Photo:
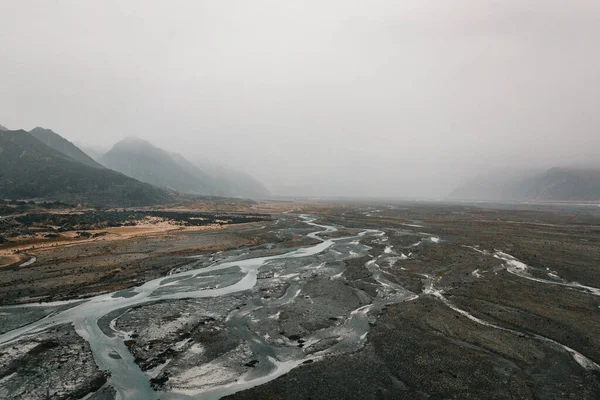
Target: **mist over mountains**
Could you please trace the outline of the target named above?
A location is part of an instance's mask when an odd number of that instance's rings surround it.
[[[476,173],[500,168],[567,167],[595,154],[600,146],[598,127],[600,57],[596,39],[600,34],[600,2],[592,1],[565,2],[556,0],[454,1],[381,0],[374,4],[353,0],[291,4],[270,0],[237,4],[233,13],[228,2],[188,2],[182,7],[156,6],[137,0],[136,4],[71,2],[60,8],[51,2],[43,6],[22,2],[2,7],[6,34],[0,37],[2,45],[0,123],[12,129],[40,125],[54,130],[76,144],[107,150],[126,136],[135,135],[169,152],[179,152],[195,165],[205,157],[254,176],[274,194],[290,196],[358,196],[442,199]]]
[[[549,169],[540,171],[528,170],[489,174],[469,181],[457,188],[449,196],[450,200],[510,201],[600,201],[600,169],[595,168],[559,167],[554,167]]]
[[[128,138],[116,144],[110,151],[99,157],[102,164],[95,160],[75,145],[50,129],[38,127],[28,132],[22,130],[10,131],[3,127],[0,131],[0,198],[19,199],[45,199],[105,206],[138,206],[169,203],[182,200],[186,195],[240,197],[266,197],[268,193],[262,184],[245,173],[209,164],[196,165],[178,154],[171,154],[139,138]]]
[[[266,198],[270,194],[263,184],[245,172],[218,165],[204,160],[190,160],[181,154],[164,150],[141,138],[129,137],[118,142],[109,150],[104,153],[96,152],[93,158],[76,145],[50,129],[37,127],[28,132],[22,130],[11,131],[0,125],[0,161],[3,168],[0,172],[0,197],[20,199],[43,198],[90,204],[117,206],[144,205],[167,203],[179,200],[186,196],[209,196],[255,198]],[[507,168],[501,171],[484,174],[457,187],[447,196],[446,200],[489,201],[557,201],[561,202],[584,201],[600,201],[600,168],[586,167],[554,167],[531,169]],[[319,187],[318,182],[313,186],[308,186],[303,190],[309,198],[328,188]],[[405,198],[410,198],[411,193],[407,191]]]
[[[139,138],[129,137],[117,143],[105,154],[100,157],[99,161],[106,167],[118,171],[141,181],[182,192],[191,194],[236,197],[266,197],[269,193],[264,186],[253,178],[245,173],[206,163],[196,164],[188,160],[181,154],[168,152],[155,146],[148,142]]]
[[[64,154],[74,160],[95,168],[105,168],[84,152],[72,143],[50,129],[45,129],[40,127],[36,127],[28,133],[50,147]]]
[[[107,153],[100,157],[99,161],[106,167],[120,172],[139,180],[156,185],[187,193],[202,194],[209,194],[210,188],[205,176],[194,176],[173,159],[166,151],[155,147],[143,140],[136,138],[128,138],[117,143]]]
[[[140,206],[175,202],[179,196],[175,193],[139,181],[112,170],[90,166],[75,160],[63,153],[50,147],[24,130],[0,132],[0,198],[19,199],[42,199],[55,200],[71,203],[82,203],[98,206]]]

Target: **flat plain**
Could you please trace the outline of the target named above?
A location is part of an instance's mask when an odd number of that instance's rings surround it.
[[[31,399],[193,398],[288,399],[327,398],[389,398],[594,399],[600,397],[600,207],[583,205],[463,204],[376,202],[255,203],[220,212],[230,215],[205,224],[189,224],[210,212],[202,208],[179,210],[188,220],[164,218],[154,223],[99,229],[72,239],[69,232],[61,233],[63,239],[39,237],[2,244],[7,264],[0,269],[0,398]]]

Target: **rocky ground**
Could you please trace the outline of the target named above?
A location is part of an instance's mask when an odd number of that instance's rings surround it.
[[[108,376],[97,368],[87,343],[75,333],[72,327],[63,325],[55,328],[47,330],[33,338],[27,338],[12,344],[0,346],[0,399],[74,399],[81,398],[91,392],[98,391],[106,383]]]
[[[160,217],[150,217],[143,212],[114,212],[102,213],[94,212],[92,216],[81,214],[52,214],[52,218],[73,222],[77,220],[87,221],[91,224],[76,225],[77,231],[65,230],[60,238],[22,238],[0,246],[0,262],[3,257],[9,260],[8,265],[0,266],[0,304],[24,303],[34,301],[51,301],[106,292],[137,285],[141,281],[166,274],[170,270],[189,263],[189,256],[208,255],[228,249],[260,244],[264,226],[255,221],[268,221],[268,216],[214,213],[209,217],[207,213],[176,212],[159,211]],[[40,219],[40,214],[29,214],[27,218],[30,226]],[[116,228],[107,226],[122,223],[131,225]],[[124,221],[111,220],[107,215]],[[103,228],[96,230],[101,223]]]
[[[312,256],[272,259],[258,269],[256,282],[251,288],[216,297],[158,300],[114,311],[98,320],[98,326],[110,336],[120,338],[157,395],[166,398],[198,398],[285,399],[332,398],[514,399],[594,399],[600,397],[600,281],[597,262],[600,258],[600,214],[594,209],[575,207],[429,205],[409,204],[315,204],[298,207],[339,230],[321,233],[320,238],[335,240],[332,246]],[[182,291],[194,272],[229,261],[276,255],[318,244],[319,240],[305,235],[316,230],[291,214],[275,214],[272,221],[241,225],[217,232],[181,233],[181,237],[127,242],[111,251],[111,257],[123,256],[119,289],[165,275],[157,294]],[[23,373],[40,373],[28,354],[47,340],[55,344],[41,352],[57,363],[82,339],[62,325],[0,348],[0,357],[7,357],[9,368],[0,372],[0,381],[11,383],[6,391],[28,399],[30,389],[21,390]],[[109,378],[96,367],[83,341],[81,352],[67,368],[77,371],[67,383],[53,384],[66,378],[56,371],[47,378],[61,398],[79,398],[81,393],[95,390],[92,399],[115,398]],[[101,286],[93,275],[81,277],[81,283],[65,284],[42,273],[42,282],[10,283],[38,295],[66,298],[110,288],[110,278]],[[58,303],[50,307],[2,307],[0,334],[42,318],[49,319],[78,303]],[[234,266],[195,277],[194,290],[219,290],[242,280],[245,272]],[[78,265],[78,269],[64,269],[63,281],[71,280],[96,260],[94,251],[82,257],[82,247],[55,252],[59,265]],[[46,262],[43,252],[29,269]],[[127,289],[118,296],[129,296]],[[104,265],[98,260],[97,271]]]
[[[372,226],[387,231],[393,246],[403,257],[380,267],[388,279],[420,294],[414,301],[389,305],[381,312],[369,333],[367,345],[357,352],[326,359],[294,370],[279,379],[232,396],[239,399],[374,398],[489,398],[592,399],[600,397],[600,353],[599,291],[580,288],[578,284],[600,288],[597,262],[600,258],[600,218],[586,210],[565,208],[501,210],[472,207],[366,207],[362,210],[345,211],[338,216],[325,215],[323,219],[341,221],[346,226]],[[529,279],[508,272],[505,261],[494,256],[496,250],[502,250],[527,263]],[[563,345],[583,355],[596,364],[585,368]],[[410,231],[435,239],[416,242]],[[434,285],[436,291],[428,290],[428,285]]]

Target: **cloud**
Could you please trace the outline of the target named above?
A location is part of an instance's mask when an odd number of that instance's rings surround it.
[[[600,61],[594,41],[600,34],[600,4],[589,1],[528,0],[386,1],[333,0],[297,2],[266,1],[200,2],[132,1],[128,2],[30,1],[0,5],[3,24],[0,71],[0,123],[13,128],[47,126],[73,140],[100,147],[134,134],[165,148],[192,156],[214,159],[249,171],[277,193],[351,195],[442,196],[465,179],[489,169],[563,165],[591,158],[600,144],[598,108],[600,104]]]

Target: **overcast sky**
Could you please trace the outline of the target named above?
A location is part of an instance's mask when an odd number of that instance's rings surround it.
[[[442,197],[465,178],[491,169],[570,164],[595,158],[600,148],[600,0],[451,0],[177,1],[54,1],[0,0],[0,123],[11,129],[49,127],[72,141],[106,148],[126,136],[138,136],[166,149],[180,152],[191,158],[204,157],[248,171],[277,193],[300,194]]]

